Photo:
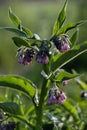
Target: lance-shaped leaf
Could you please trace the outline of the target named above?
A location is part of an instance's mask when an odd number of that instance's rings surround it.
[[[64,102],[63,107],[66,108],[64,109],[68,111],[70,115],[72,115],[75,121],[79,121],[80,120],[79,113],[75,106],[71,104],[71,103],[68,99]]]
[[[71,47],[75,46],[78,36],[79,29],[77,27],[76,31],[75,31],[70,39],[71,45]]]
[[[12,39],[16,46],[19,47],[24,46],[29,47],[29,45],[27,41],[21,38],[17,37],[13,37]]]
[[[34,127],[29,121],[26,117],[27,116],[23,115],[23,113],[21,111],[20,107],[17,103],[11,102],[4,102],[0,103],[0,109],[1,109],[5,112],[7,112],[5,113],[9,116],[11,116],[15,118],[20,120],[25,123],[32,128],[34,128]]]
[[[20,107],[17,103],[11,102],[0,102],[0,108],[3,109],[4,112],[7,112],[14,115],[14,114],[19,115],[23,114],[22,113]]]
[[[27,124],[29,128],[30,127],[32,127],[30,128],[35,129],[33,124],[31,124],[27,118],[23,115],[11,115],[15,117],[14,118],[18,119]]]
[[[10,7],[9,9],[9,17],[14,24],[18,27],[21,23],[21,21],[12,11]]]
[[[72,23],[65,25],[58,30],[57,35],[63,34],[67,32],[72,29],[76,28],[78,26],[87,22],[87,20],[84,20],[80,21],[76,23]]]
[[[71,79],[76,77],[80,75],[79,74],[73,73],[72,74],[65,71],[62,71],[58,72],[59,73],[55,76],[54,80],[56,81],[60,81],[58,82],[65,80]]]
[[[19,76],[8,75],[6,76],[0,76],[0,86],[6,87],[10,87],[10,88],[18,90],[26,94],[26,95],[31,97],[32,98],[33,98],[35,94],[36,88],[35,84],[29,80],[23,77]]]
[[[66,0],[64,5],[63,8],[59,14],[56,22],[55,23],[53,30],[53,35],[57,34],[58,30],[62,25],[64,22],[66,18],[66,10],[67,4],[67,0]]]
[[[80,79],[81,78],[76,78],[75,80],[77,84],[82,88],[80,89],[87,90],[87,84]]]
[[[23,30],[29,37],[33,37],[33,35],[31,31],[27,28],[26,28],[21,25],[21,20],[15,15],[11,9],[10,7],[9,9],[9,16],[11,20],[18,28],[21,27],[20,30]]]
[[[6,30],[10,32],[14,33],[19,36],[22,37],[23,37],[27,38],[27,34],[25,32],[15,28],[7,27],[2,27],[4,28],[0,28],[1,29]]]
[[[77,48],[72,50],[66,51],[68,52],[58,54],[53,57],[52,69],[54,73],[55,72],[57,71],[57,70],[65,65],[74,59],[78,56],[82,54],[87,51],[87,42],[85,42],[80,45],[82,46],[79,46],[78,50]]]
[[[22,29],[29,37],[33,37],[33,35],[31,31],[27,28],[26,27],[22,27]]]

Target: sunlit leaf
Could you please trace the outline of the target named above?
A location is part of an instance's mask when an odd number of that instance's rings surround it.
[[[3,109],[4,112],[7,112],[11,114],[15,114],[19,115],[22,114],[20,108],[21,107],[17,104],[13,102],[0,102],[0,108]]]
[[[61,11],[58,16],[57,21],[55,23],[53,31],[53,35],[57,34],[58,30],[62,25],[64,22],[66,18],[66,10],[67,4],[67,0],[66,0],[64,5]]]
[[[75,121],[79,121],[80,120],[79,113],[75,106],[71,104],[71,102],[67,99],[68,100],[64,102],[63,106],[65,109],[66,110],[70,113],[68,114],[71,114],[73,117]]]
[[[65,71],[61,71],[56,75],[54,80],[59,81],[61,81],[71,79],[76,77],[80,75],[78,74],[73,74],[72,72],[72,74]]]
[[[24,46],[29,47],[29,45],[27,41],[21,38],[17,37],[13,37],[12,39],[16,46],[19,47]]]
[[[87,84],[80,79],[81,78],[76,78],[75,80],[77,83],[81,88],[81,89],[86,90],[87,90]]]
[[[14,24],[18,27],[21,23],[21,21],[12,11],[10,7],[9,9],[9,17]]]
[[[80,21],[76,23],[72,23],[65,25],[59,29],[60,30],[56,33],[59,35],[67,32],[72,29],[76,28],[78,26],[87,22],[87,20],[83,20],[81,21]]]
[[[29,37],[33,37],[33,35],[31,31],[27,28],[26,27],[22,27],[22,29]]]
[[[26,95],[31,97],[32,99],[34,97],[35,93],[36,89],[35,91],[36,87],[35,89],[36,85],[35,87],[34,83],[27,79],[23,77],[19,76],[8,75],[6,76],[0,76],[0,86],[7,87],[18,90],[26,94]]]
[[[59,29],[61,27],[64,22],[66,18],[66,10],[67,4],[67,0],[66,0],[63,8],[59,15],[58,19],[59,23]]]

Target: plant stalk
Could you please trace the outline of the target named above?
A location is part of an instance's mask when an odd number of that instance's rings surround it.
[[[42,125],[43,111],[43,107],[46,96],[49,84],[50,84],[50,80],[49,79],[45,79],[44,77],[41,90],[40,98],[39,105],[36,109],[36,116],[37,116],[36,120],[37,118],[36,122],[36,126],[35,130],[42,130]],[[49,72],[48,66],[45,66],[45,70],[46,74],[48,70]]]

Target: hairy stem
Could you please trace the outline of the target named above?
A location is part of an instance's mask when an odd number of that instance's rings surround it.
[[[43,111],[43,107],[46,96],[48,88],[50,81],[49,79],[43,79],[43,81],[41,91],[40,98],[39,105],[36,109],[37,120],[36,121],[36,126],[35,130],[42,130],[42,125]],[[48,70],[49,72],[48,66],[45,66],[45,70],[46,74]]]

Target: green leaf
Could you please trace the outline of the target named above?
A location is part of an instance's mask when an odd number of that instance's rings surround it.
[[[76,77],[80,75],[78,74],[74,74],[76,73],[72,74],[65,71],[61,71],[56,75],[54,80],[59,81],[59,82],[65,80],[71,79]]]
[[[21,37],[26,37],[27,39],[27,37],[26,33],[18,29],[9,27],[2,27],[4,28],[0,28],[1,29],[3,29],[16,34],[17,35]]]
[[[82,54],[87,51],[87,41],[83,43],[79,46],[79,49],[76,49],[70,50],[66,52],[55,55],[53,58],[52,68],[53,72],[55,72],[59,69],[61,68],[68,63],[74,59],[78,56]]]
[[[12,12],[11,8],[9,8],[9,16],[11,20],[17,27],[21,24],[21,20]]]
[[[73,34],[71,38],[70,39],[72,48],[74,46],[75,46],[78,36],[79,29],[76,29],[76,30]]]
[[[54,126],[53,130],[58,130],[58,127],[55,123]]]
[[[79,113],[75,106],[71,104],[71,103],[68,99],[64,102],[63,106],[69,113],[70,114],[72,115],[75,121],[79,121],[80,120]]]
[[[14,115],[15,118],[20,120],[28,125],[28,127],[32,127],[30,128],[35,129],[33,124],[31,124],[27,118],[23,115]]]
[[[19,47],[24,46],[29,47],[29,45],[27,41],[21,38],[17,37],[13,37],[12,39],[17,47]]]
[[[64,22],[66,18],[66,10],[67,4],[67,0],[66,0],[64,4],[63,8],[60,13],[58,18],[59,28],[61,27]]]
[[[57,21],[55,23],[53,31],[53,35],[57,34],[58,30],[62,25],[64,22],[66,18],[66,10],[67,4],[67,0],[66,0],[62,9],[59,15],[58,16]]]
[[[12,75],[8,75],[6,76],[0,76],[0,86],[7,87],[18,90],[22,92],[28,96],[31,96],[29,97],[33,98],[35,94],[36,88],[35,84],[29,80],[23,77],[19,76]]]
[[[26,27],[22,27],[22,29],[29,37],[33,37],[33,35],[31,31],[27,28]]]
[[[75,80],[77,84],[82,88],[80,89],[87,90],[87,84],[80,79],[81,78],[76,78]]]
[[[85,23],[86,21],[87,23],[87,20],[83,20],[76,23],[73,23],[65,25],[66,26],[61,27],[57,33],[57,35],[58,35],[68,32],[70,30],[75,28],[80,25]]]
[[[59,20],[59,26],[60,28],[65,20],[66,16],[66,10],[67,4],[67,0],[66,0],[63,8],[59,15],[58,22]]]
[[[20,106],[17,104],[13,102],[2,102],[4,103],[0,103],[0,107],[5,113],[6,111],[6,114],[10,116],[20,120],[25,123],[30,127],[34,129],[34,127],[29,121],[26,117],[27,116],[23,115],[20,109]]]
[[[47,112],[43,114],[47,117],[45,118],[47,118],[51,121],[54,122],[58,122],[58,118],[51,113],[49,112]]]
[[[13,102],[3,102],[1,103],[0,101],[0,108],[3,109],[4,112],[7,112],[14,115],[14,114],[19,115],[21,115],[22,114],[20,108],[21,107],[17,104]]]
[[[41,40],[39,35],[38,34],[34,34],[34,38],[37,40]]]

